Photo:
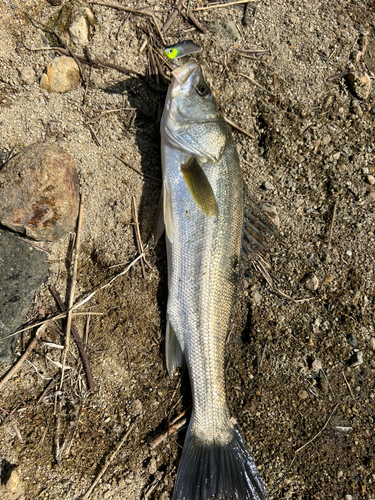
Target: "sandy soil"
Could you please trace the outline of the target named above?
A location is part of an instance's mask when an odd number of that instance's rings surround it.
[[[180,15],[165,35],[167,45],[189,37],[204,48],[200,60],[225,116],[253,135],[255,140],[233,130],[246,184],[255,199],[276,206],[284,238],[281,243],[270,242],[270,262],[280,290],[297,299],[312,297],[312,301],[291,301],[271,292],[263,278],[244,268],[234,310],[227,356],[227,384],[231,412],[237,419],[267,485],[270,499],[375,499],[374,423],[375,413],[374,249],[375,245],[374,203],[371,183],[375,174],[375,83],[375,4],[361,0],[324,2],[264,0],[249,7],[249,25],[242,25],[243,5],[194,13],[209,31],[202,35]],[[169,380],[164,357],[166,291],[166,251],[162,242],[150,256],[145,279],[138,265],[92,299],[85,310],[104,313],[90,318],[88,353],[96,386],[95,394],[89,395],[84,372],[74,345],[68,358],[70,369],[60,404],[54,417],[54,388],[38,401],[58,368],[49,360],[60,360],[60,351],[41,343],[29,358],[40,374],[27,362],[0,394],[0,455],[3,480],[10,465],[19,464],[25,499],[81,499],[135,418],[137,422],[90,498],[97,499],[171,499],[185,431],[181,430],[152,451],[149,444],[191,403],[186,373]],[[51,45],[44,31],[33,26],[22,11],[45,23],[59,9],[42,0],[0,0],[0,148],[4,155],[15,147],[16,152],[37,141],[56,142],[75,157],[85,200],[76,300],[84,298],[123,269],[109,266],[130,262],[138,255],[131,216],[131,196],[135,197],[143,242],[148,242],[154,221],[161,183],[139,175],[115,157],[151,176],[160,178],[159,124],[165,93],[161,84],[106,68],[96,69],[82,64],[88,86],[85,101],[85,84],[65,94],[49,94],[37,85],[43,70],[55,55],[51,50],[30,51]],[[92,7],[98,21],[89,47],[91,56],[146,74],[150,43],[163,47],[151,19],[96,5]],[[47,287],[53,283],[63,298],[69,285],[71,249],[68,239],[50,246],[51,273],[28,316],[38,320],[57,310]],[[368,74],[373,85],[368,96],[358,97],[344,78],[326,79],[350,68],[360,75]],[[172,11],[173,1],[138,1],[123,4],[153,13],[161,27]],[[271,55],[254,60],[242,57],[236,48],[269,48]],[[104,110],[122,107],[136,108],[134,123],[130,112],[108,114],[87,127],[86,122]],[[37,75],[33,85],[22,84],[17,67],[31,66]],[[64,340],[58,324],[47,329],[45,341],[62,344]],[[319,288],[311,293],[301,281],[309,271],[319,279]],[[367,50],[358,62],[351,59],[351,52],[363,49],[363,33],[368,40]],[[70,441],[73,432],[72,446],[64,451],[59,465],[56,460],[59,446]],[[77,316],[76,325],[84,336],[85,320]],[[354,367],[359,351],[363,353],[363,363]],[[207,3],[189,2],[191,10]],[[149,45],[139,54],[144,39]],[[2,366],[0,377],[11,367]],[[24,335],[26,344],[33,334]]]

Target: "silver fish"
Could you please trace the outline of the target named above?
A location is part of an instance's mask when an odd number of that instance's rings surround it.
[[[163,212],[167,246],[169,295],[167,309],[166,349],[167,369],[172,377],[177,367],[186,363],[189,371],[193,400],[193,409],[180,463],[174,493],[173,500],[207,500],[212,498],[224,500],[265,500],[267,496],[264,485],[237,427],[230,418],[226,397],[224,374],[224,350],[239,271],[239,263],[243,226],[244,203],[243,184],[238,158],[226,125],[218,110],[215,100],[198,64],[189,60],[173,72],[173,79],[168,91],[161,124],[163,179]]]

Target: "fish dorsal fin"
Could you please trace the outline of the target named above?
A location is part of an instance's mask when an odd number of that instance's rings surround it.
[[[166,234],[168,238],[171,243],[173,242],[173,232],[172,215],[172,211],[171,202],[169,194],[166,183],[164,183],[163,200],[163,206],[164,222]]]
[[[167,369],[170,376],[172,379],[177,367],[184,367],[185,362],[183,353],[175,332],[173,328],[168,319],[167,318],[166,337],[166,359]]]
[[[181,170],[186,184],[195,202],[202,212],[209,216],[214,216],[218,215],[218,208],[212,188],[202,168],[196,159],[192,155],[186,163],[181,166]]]

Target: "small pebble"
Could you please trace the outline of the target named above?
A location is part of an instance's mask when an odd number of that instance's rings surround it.
[[[352,495],[345,495],[345,500],[353,500],[353,499]]]
[[[114,495],[116,493],[112,490],[107,490],[103,495],[103,499],[108,499]]]
[[[271,191],[275,190],[275,189],[274,185],[269,181],[267,180],[262,184],[264,185],[262,185],[265,190],[267,190]]]
[[[253,294],[252,299],[251,299],[253,304],[255,305],[259,304],[262,299],[262,298],[261,294],[257,291],[256,290]]]
[[[21,81],[26,84],[28,85],[32,85],[35,81],[35,73],[34,69],[30,66],[19,67],[18,70],[19,76]]]
[[[155,458],[152,458],[149,465],[148,470],[149,474],[152,475],[156,473],[157,469],[157,463]]]
[[[357,366],[359,366],[363,364],[363,351],[358,351],[354,353],[350,360],[349,365],[349,366],[353,368]]]
[[[352,333],[347,336],[348,344],[355,348],[357,347],[357,342],[355,334]]]
[[[142,414],[143,410],[143,406],[140,400],[138,398],[131,403],[131,410],[133,414],[133,415],[137,416]]]
[[[323,146],[328,144],[331,140],[331,137],[328,135],[326,135],[322,138],[321,143]]]
[[[346,254],[348,257],[352,257],[352,251],[351,250],[347,250],[346,253]]]
[[[88,2],[85,0],[67,0],[59,12],[55,22],[54,29],[60,37],[62,41],[68,45],[87,46],[92,36],[93,28],[96,22],[96,20]]]
[[[326,274],[325,279],[324,277],[323,285],[326,285],[331,283],[334,279],[334,275],[332,274]]]
[[[311,369],[311,370],[315,372],[319,372],[322,368],[322,364],[321,360],[317,359],[315,359],[312,364]]]
[[[355,95],[359,98],[363,100],[367,99],[370,93],[371,89],[371,80],[370,76],[366,73],[362,74],[355,72],[351,72],[346,75],[346,79],[350,88]]]
[[[368,183],[371,185],[375,185],[375,177],[372,175],[368,175],[367,178]]]
[[[368,345],[370,350],[375,351],[375,337],[371,337],[371,338]]]
[[[300,390],[298,393],[299,398],[301,399],[305,399],[309,396],[308,395],[307,391],[303,390]]]
[[[278,229],[280,226],[280,220],[279,215],[275,206],[268,203],[262,203],[261,206],[262,211],[265,213],[274,224]]]
[[[308,273],[302,278],[301,282],[305,287],[306,288],[311,291],[315,291],[318,289],[319,285],[319,281],[315,274],[311,272],[309,273]]]

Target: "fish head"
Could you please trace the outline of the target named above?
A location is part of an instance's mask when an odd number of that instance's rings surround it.
[[[173,71],[173,78],[167,96],[164,111],[164,121],[168,136],[173,138],[173,142],[186,152],[192,154],[204,162],[208,161],[217,162],[222,156],[228,136],[227,128],[219,111],[212,92],[203,75],[201,67],[193,61],[189,61]]]

